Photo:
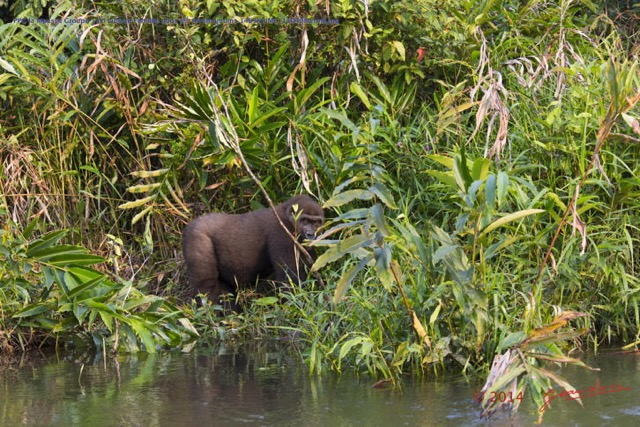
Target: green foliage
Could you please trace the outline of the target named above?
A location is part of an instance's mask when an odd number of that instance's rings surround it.
[[[32,223],[21,236],[7,226],[0,232],[0,252],[2,259],[0,266],[0,294],[2,302],[2,330],[7,332],[7,343],[15,344],[24,350],[35,344],[42,346],[54,341],[57,346],[73,347],[133,351],[142,350],[153,353],[162,346],[175,347],[185,345],[198,334],[183,313],[161,297],[146,294],[130,283],[117,283],[109,280],[108,276],[90,266],[104,262],[101,257],[90,254],[80,246],[60,244],[61,240],[69,233],[65,230],[54,231],[37,238],[32,236],[36,223]]]

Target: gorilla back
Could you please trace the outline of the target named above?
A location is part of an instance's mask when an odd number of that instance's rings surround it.
[[[297,282],[306,278],[308,265],[301,265],[295,253],[294,244],[282,228],[271,209],[267,208],[243,214],[212,213],[197,218],[190,222],[183,231],[183,251],[193,295],[200,293],[207,294],[213,302],[217,303],[221,294],[232,293],[239,288],[255,283],[257,278],[265,279],[271,277],[278,282],[288,283],[287,275]],[[314,238],[316,230],[325,222],[322,208],[309,196],[300,195],[276,206],[279,217],[290,232],[300,241]]]

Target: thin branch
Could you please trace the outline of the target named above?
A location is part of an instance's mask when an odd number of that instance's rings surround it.
[[[238,155],[245,170],[260,190],[274,214],[282,229],[309,264],[309,266],[313,264],[314,260],[307,250],[287,228],[280,217],[271,198],[259,179],[253,172],[242,152],[238,135],[232,126],[225,130],[218,107],[212,101],[211,106],[215,116],[215,125],[220,134],[224,136],[228,146]],[[218,89],[217,85],[213,84],[212,87],[214,88],[224,110],[224,115],[230,124],[232,122],[226,104],[222,98]],[[310,273],[318,280],[322,287],[324,287],[324,283],[320,275],[316,270]]]
[[[598,133],[596,146],[590,162],[587,168],[583,174],[579,183],[570,202],[567,206],[548,249],[544,257],[540,266],[534,284],[541,280],[542,274],[559,236],[564,226],[567,222],[568,215],[573,209],[579,195],[579,191],[582,187],[595,164],[599,153],[606,139],[610,136],[612,128],[616,121],[617,115],[613,110],[613,106],[610,107]]]

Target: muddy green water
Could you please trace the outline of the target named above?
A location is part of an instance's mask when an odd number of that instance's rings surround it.
[[[186,354],[164,352],[156,355],[141,354],[104,360],[100,357],[75,359],[56,357],[28,361],[0,369],[0,426],[7,426],[260,426],[531,426],[536,419],[537,410],[526,397],[519,414],[513,417],[501,413],[487,421],[480,418],[473,396],[479,386],[456,377],[442,380],[407,378],[401,389],[372,389],[373,380],[366,376],[336,375],[310,376],[294,348],[280,345],[253,345],[248,347],[201,350]],[[560,371],[578,390],[595,385],[624,387],[630,390],[584,398],[584,408],[574,402],[556,398],[545,415],[543,426],[640,426],[640,354],[601,354],[587,359],[591,366],[602,368],[599,373],[576,368],[565,368]]]

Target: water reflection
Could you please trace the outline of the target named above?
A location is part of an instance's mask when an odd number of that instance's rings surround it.
[[[479,419],[479,411],[472,398],[477,385],[467,384],[463,379],[438,382],[408,378],[402,388],[375,389],[371,387],[374,381],[367,377],[356,378],[350,375],[310,377],[295,348],[271,344],[260,343],[248,346],[198,351],[191,354],[169,353],[122,356],[105,360],[99,355],[91,359],[49,359],[42,361],[32,361],[0,370],[0,426],[159,426],[206,425],[348,426],[355,425],[388,426],[530,425],[536,420],[536,411],[526,397],[520,414],[513,418],[500,414],[488,421]],[[638,387],[640,383],[640,355],[599,355],[589,360],[590,365],[603,369],[598,373],[575,368],[565,368],[561,373],[578,389],[615,384],[630,388],[626,391],[583,398],[584,408],[572,401],[555,399],[545,417],[544,425],[637,425],[640,414]]]

